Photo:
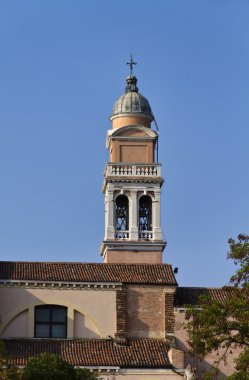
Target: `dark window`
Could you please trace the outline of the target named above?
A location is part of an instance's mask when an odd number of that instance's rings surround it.
[[[62,306],[52,305],[44,305],[35,307],[35,338],[67,338],[67,308]]]
[[[124,195],[119,195],[116,199],[116,230],[119,231],[128,231],[129,229],[129,203],[128,198]]]
[[[150,197],[148,196],[142,196],[139,201],[139,230],[142,231],[151,231],[152,229],[152,201]]]

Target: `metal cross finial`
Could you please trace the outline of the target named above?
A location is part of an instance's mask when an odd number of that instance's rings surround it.
[[[127,64],[128,65],[130,66],[130,74],[132,77],[133,71],[133,66],[138,64],[134,61],[133,60],[132,53],[131,56],[129,63],[128,61]]]

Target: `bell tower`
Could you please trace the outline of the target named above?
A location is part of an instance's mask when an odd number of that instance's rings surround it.
[[[137,79],[132,72],[134,62],[131,57],[130,65],[131,71],[126,81],[125,93],[119,97],[115,103],[111,117],[112,129],[107,131],[106,146],[110,154],[110,160],[106,165],[102,190],[105,195],[105,235],[100,250],[105,263],[139,263],[158,264],[162,263],[162,253],[166,244],[162,237],[160,214],[160,205],[161,187],[163,183],[163,178],[161,174],[161,164],[157,163],[155,157],[155,152],[158,136],[157,132],[151,129],[151,123],[154,119],[148,100],[138,92]]]

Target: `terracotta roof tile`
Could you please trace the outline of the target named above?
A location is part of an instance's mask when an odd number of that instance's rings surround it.
[[[165,341],[151,339],[129,340],[126,345],[118,345],[113,340],[81,339],[74,340],[46,339],[3,339],[9,362],[16,365],[25,365],[29,357],[34,357],[43,352],[53,353],[58,355],[71,364],[75,366],[114,366],[124,368],[169,368],[171,365],[168,356],[168,346]]]
[[[201,295],[208,295],[213,299],[218,301],[222,303],[224,303],[227,297],[231,295],[232,289],[232,288],[216,288],[194,287],[178,287],[176,292],[175,299],[175,307],[183,307],[186,305],[191,305],[195,306],[198,305],[198,300]]]
[[[170,265],[166,264],[159,265],[149,264],[109,264],[87,263],[79,263],[69,262],[65,263],[59,262],[8,262],[0,262],[0,280],[41,281],[54,281],[77,282],[107,282],[138,283],[175,285],[176,281]]]

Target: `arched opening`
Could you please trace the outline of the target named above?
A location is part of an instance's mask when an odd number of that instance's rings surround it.
[[[139,227],[140,237],[152,237],[152,233],[149,234],[149,236],[144,236],[144,232],[151,231],[152,231],[152,201],[150,196],[144,195],[139,200]]]
[[[116,238],[121,238],[128,237],[129,225],[129,202],[128,198],[124,195],[119,195],[116,199],[116,221],[115,225],[116,231]]]

